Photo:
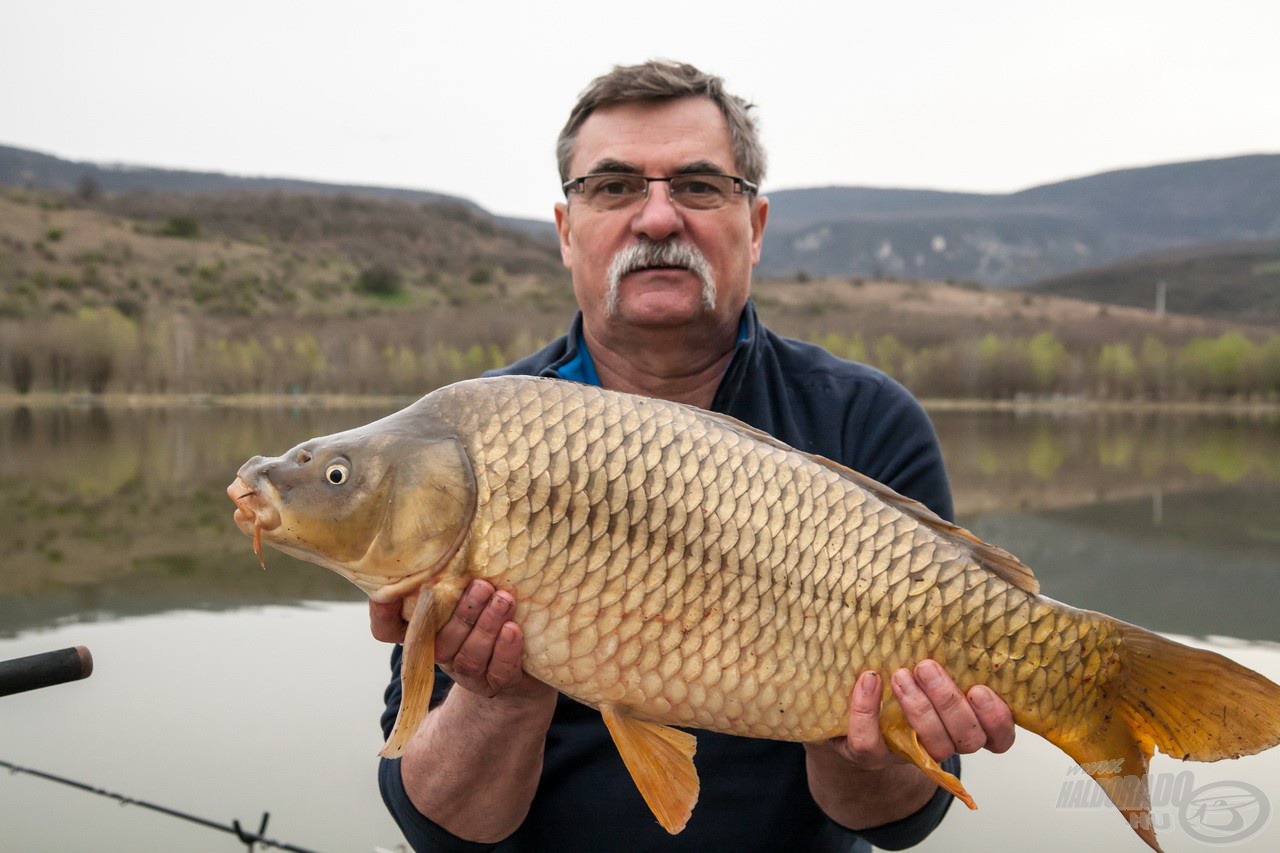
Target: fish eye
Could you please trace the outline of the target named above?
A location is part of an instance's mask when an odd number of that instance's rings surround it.
[[[328,482],[334,485],[342,485],[349,479],[349,469],[347,465],[342,463],[333,463],[326,468],[325,477]]]

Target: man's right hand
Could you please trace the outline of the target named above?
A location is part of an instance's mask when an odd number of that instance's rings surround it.
[[[502,840],[519,826],[536,791],[541,768],[543,745],[556,701],[556,690],[528,675],[520,666],[523,634],[511,617],[516,609],[513,596],[478,578],[465,589],[451,617],[436,635],[435,660],[462,690],[451,690],[442,704],[428,714],[410,741],[401,760],[401,776],[410,799],[421,813],[462,839],[492,842]],[[400,603],[369,603],[372,635],[385,642],[404,642],[407,628]]]
[[[435,661],[458,685],[473,693],[490,698],[501,694],[513,697],[533,697],[554,695],[554,689],[527,675],[520,666],[523,636],[519,625],[510,619],[515,610],[514,597],[507,591],[497,591],[488,580],[474,579],[465,589],[451,617],[436,635]],[[385,642],[404,643],[407,627],[400,602],[381,604],[369,601],[371,630],[375,638]]]
[[[530,698],[554,696],[556,690],[526,674],[521,666],[523,636],[519,625],[510,618],[515,613],[515,601],[510,592],[496,590],[487,580],[475,579],[465,589],[450,619],[436,635],[435,661],[460,686],[473,693],[491,698],[498,695]]]

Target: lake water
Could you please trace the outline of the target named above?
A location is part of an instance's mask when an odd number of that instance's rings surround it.
[[[242,460],[258,452],[278,453],[305,438],[363,423],[389,410],[185,409],[0,409],[0,661],[80,643],[92,649],[97,669],[86,681],[0,698],[0,759],[226,823],[236,819],[256,830],[262,811],[271,812],[267,836],[313,850],[403,850],[403,840],[380,804],[374,774],[387,648],[369,638],[362,594],[335,575],[268,550],[264,573],[234,525],[224,489]],[[1226,654],[1280,682],[1280,419],[1121,414],[1030,415],[936,412],[962,523],[1031,564],[1048,596],[1104,612]],[[1072,762],[1055,748],[1024,731],[1011,754],[970,758],[963,775],[980,811],[955,810],[921,850],[1145,850],[1113,809],[1072,800]],[[238,850],[234,837],[25,775],[0,773],[0,847],[6,850]],[[1280,792],[1280,750],[1234,762],[1189,765],[1158,757],[1152,768],[1169,787],[1216,799],[1214,808],[1158,808],[1156,823],[1167,851],[1207,850],[1256,829],[1236,850],[1280,850]]]

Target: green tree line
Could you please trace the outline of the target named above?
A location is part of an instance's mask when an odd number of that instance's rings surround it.
[[[500,318],[458,317],[349,320],[319,324],[302,322],[231,326],[176,315],[155,319],[128,317],[113,308],[85,308],[74,314],[35,319],[0,321],[0,387],[12,392],[281,394],[286,393],[415,394],[501,366],[534,350],[563,328],[563,317],[555,314]],[[1280,333],[1258,342],[1236,332],[1171,345],[1151,335],[1139,343],[1113,342],[1071,347],[1048,331],[1027,338],[994,334],[931,345],[911,345],[890,334],[872,336],[825,333],[812,338],[834,354],[880,367],[920,396],[971,399],[1071,396],[1111,400],[1280,400]]]

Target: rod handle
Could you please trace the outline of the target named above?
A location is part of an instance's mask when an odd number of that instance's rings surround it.
[[[93,671],[93,661],[89,650],[83,646],[76,646],[0,662],[0,696],[41,688],[88,677]]]

